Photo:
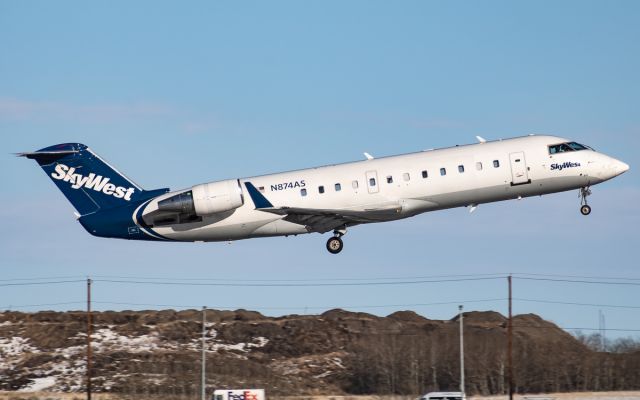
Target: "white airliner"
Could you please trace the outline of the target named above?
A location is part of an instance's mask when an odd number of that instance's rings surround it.
[[[479,143],[375,159],[365,152],[366,160],[281,173],[206,183],[172,192],[168,189],[144,190],[107,163],[83,144],[69,143],[51,146],[38,151],[17,154],[36,160],[76,209],[79,222],[94,236],[128,239],[176,241],[226,241],[261,237],[333,232],[326,245],[330,253],[339,253],[343,248],[342,237],[350,226],[396,220],[426,212],[457,207],[469,207],[473,212],[479,204],[579,189],[582,215],[592,212],[586,201],[591,186],[613,178],[630,169],[627,164],[576,142],[559,137],[531,135],[523,137],[488,142],[478,136]]]

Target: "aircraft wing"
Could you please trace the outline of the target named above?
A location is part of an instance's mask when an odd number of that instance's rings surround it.
[[[289,207],[275,207],[257,190],[253,184],[249,182],[244,183],[257,209],[262,211],[284,216],[284,220],[294,223],[306,226],[309,231],[318,232],[322,233],[346,226],[352,226],[362,223],[386,221],[393,218],[401,211],[402,207],[397,203],[375,208],[366,208],[358,210],[348,209],[324,209]]]

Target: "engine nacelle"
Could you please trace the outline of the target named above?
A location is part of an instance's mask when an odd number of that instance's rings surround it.
[[[239,180],[227,180],[196,185],[189,191],[183,192],[158,202],[158,210],[183,214],[194,214],[200,216],[206,216],[235,209],[243,205],[244,201]]]
[[[231,210],[239,207],[243,205],[244,201],[240,184],[238,180],[228,180],[197,185],[192,188],[195,211],[196,215],[203,216]]]

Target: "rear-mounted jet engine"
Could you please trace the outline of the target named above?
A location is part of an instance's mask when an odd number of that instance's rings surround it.
[[[227,180],[223,181],[207,183],[194,186],[188,191],[182,192],[162,200],[157,203],[157,213],[162,213],[162,216],[158,215],[154,222],[154,225],[165,225],[190,222],[198,222],[203,217],[209,216],[233,210],[243,205],[244,200],[239,180]]]

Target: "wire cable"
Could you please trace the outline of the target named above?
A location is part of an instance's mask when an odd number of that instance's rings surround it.
[[[289,310],[298,309],[321,309],[325,310],[336,309],[380,308],[397,307],[406,307],[429,306],[473,303],[502,301],[507,300],[504,298],[498,298],[496,299],[486,299],[470,300],[424,303],[402,304],[372,305],[330,306],[290,306],[286,307],[282,306],[275,307],[255,306],[246,306],[242,307],[236,306],[206,306],[208,310],[233,309]],[[117,302],[111,301],[92,301],[96,304],[108,304],[134,306],[166,307],[185,308],[201,308],[203,305],[188,305],[140,303]]]
[[[76,275],[74,276],[56,276],[42,277],[20,278],[16,278],[0,279],[0,282],[6,282],[27,281],[49,280],[71,279],[79,279],[83,277],[81,276]]]
[[[514,301],[519,301],[539,303],[552,304],[577,305],[575,306],[588,306],[608,308],[634,309],[640,309],[640,306],[621,305],[603,304],[586,303],[570,302],[556,301],[536,299],[517,298],[513,298]]]
[[[640,282],[613,282],[590,280],[567,279],[551,278],[545,278],[523,277],[515,277],[513,278],[521,280],[544,281],[556,282],[571,283],[595,284],[608,285],[617,285],[636,286],[640,286]]]
[[[492,280],[503,279],[496,277],[479,277],[477,278],[466,278],[450,279],[428,280],[394,281],[372,282],[312,283],[231,283],[209,282],[201,282],[155,281],[131,280],[103,279],[97,279],[93,282],[117,283],[122,284],[170,285],[177,286],[207,286],[230,287],[316,287],[339,286],[369,286],[392,285],[410,285],[415,284],[438,283],[452,282],[471,281]]]
[[[492,273],[486,273],[484,274],[455,274],[443,275],[421,276],[382,277],[364,278],[317,278],[295,279],[258,279],[236,278],[195,278],[173,277],[154,277],[132,276],[122,276],[100,275],[92,276],[100,281],[100,279],[144,280],[181,281],[201,281],[224,282],[322,282],[345,281],[375,281],[418,280],[442,278],[472,278],[481,277],[506,278],[506,274]]]
[[[86,282],[86,280],[62,280],[60,281],[54,281],[32,282],[10,283],[0,283],[0,287],[17,286],[30,286],[37,285],[58,284],[71,283]]]
[[[10,305],[0,306],[0,310],[6,310],[8,311],[14,309],[20,309],[34,307],[40,307],[57,306],[61,305],[80,304],[86,304],[86,301],[73,301],[69,302],[49,303],[36,304],[14,305]]]

